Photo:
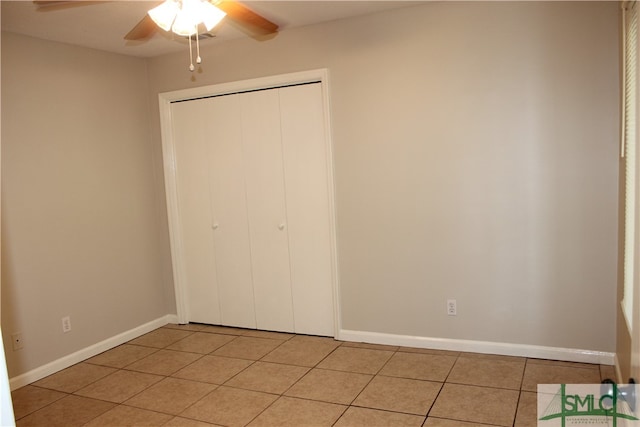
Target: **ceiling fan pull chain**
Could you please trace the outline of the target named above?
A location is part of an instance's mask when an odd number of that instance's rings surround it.
[[[196,44],[197,54],[196,63],[199,64],[202,62],[200,55],[199,44],[198,26],[196,23]]]
[[[190,64],[189,69],[192,73],[195,69],[193,62],[193,56],[191,40],[191,35],[189,35],[189,44],[190,60]]]

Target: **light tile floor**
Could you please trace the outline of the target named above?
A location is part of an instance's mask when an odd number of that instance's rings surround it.
[[[613,366],[595,365],[522,358],[343,342],[325,338],[194,324],[165,326],[113,349],[12,392],[17,426],[246,426],[367,426],[473,427],[482,425],[523,427],[536,425],[536,387],[538,383],[595,383],[614,376]]]

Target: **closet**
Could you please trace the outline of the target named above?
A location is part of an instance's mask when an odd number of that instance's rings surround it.
[[[183,302],[185,321],[329,336],[334,336],[334,268],[333,191],[331,181],[331,162],[321,81],[288,86],[224,94],[170,102],[162,120],[170,119],[170,125],[163,124],[163,141],[174,268],[174,275],[179,282],[177,297]]]

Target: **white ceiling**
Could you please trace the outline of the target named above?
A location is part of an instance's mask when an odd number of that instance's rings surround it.
[[[44,39],[88,47],[128,55],[142,57],[151,57],[182,50],[187,41],[159,29],[149,40],[138,42],[125,41],[122,37],[142,19],[148,10],[163,1],[134,1],[122,0],[98,2],[94,1],[81,1],[83,6],[52,8],[46,11],[38,10],[32,1],[1,0],[1,27],[3,31],[8,31]],[[418,1],[335,1],[277,1],[264,0],[260,1],[241,1],[244,5],[280,26],[280,30],[377,12],[416,4]],[[202,46],[221,42],[230,39],[249,36],[242,28],[225,19],[214,31],[216,38],[201,41]]]

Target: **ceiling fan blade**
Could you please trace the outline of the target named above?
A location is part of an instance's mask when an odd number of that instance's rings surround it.
[[[34,0],[33,3],[37,6],[37,10],[41,11],[45,11],[63,9],[70,7],[91,5],[106,2],[106,0],[98,1],[76,0]]]
[[[57,6],[65,4],[74,3],[78,3],[77,1],[69,0],[64,1],[46,0],[34,0],[33,3],[37,5],[40,8],[45,8],[51,6]]]
[[[128,34],[125,35],[124,39],[132,41],[139,40],[143,40],[149,37],[156,31],[157,27],[155,23],[147,13]]]
[[[222,0],[218,2],[213,1],[212,3],[227,14],[229,18],[242,24],[246,24],[264,34],[269,34],[277,32],[278,28],[278,25],[259,15],[237,1],[229,0]]]

